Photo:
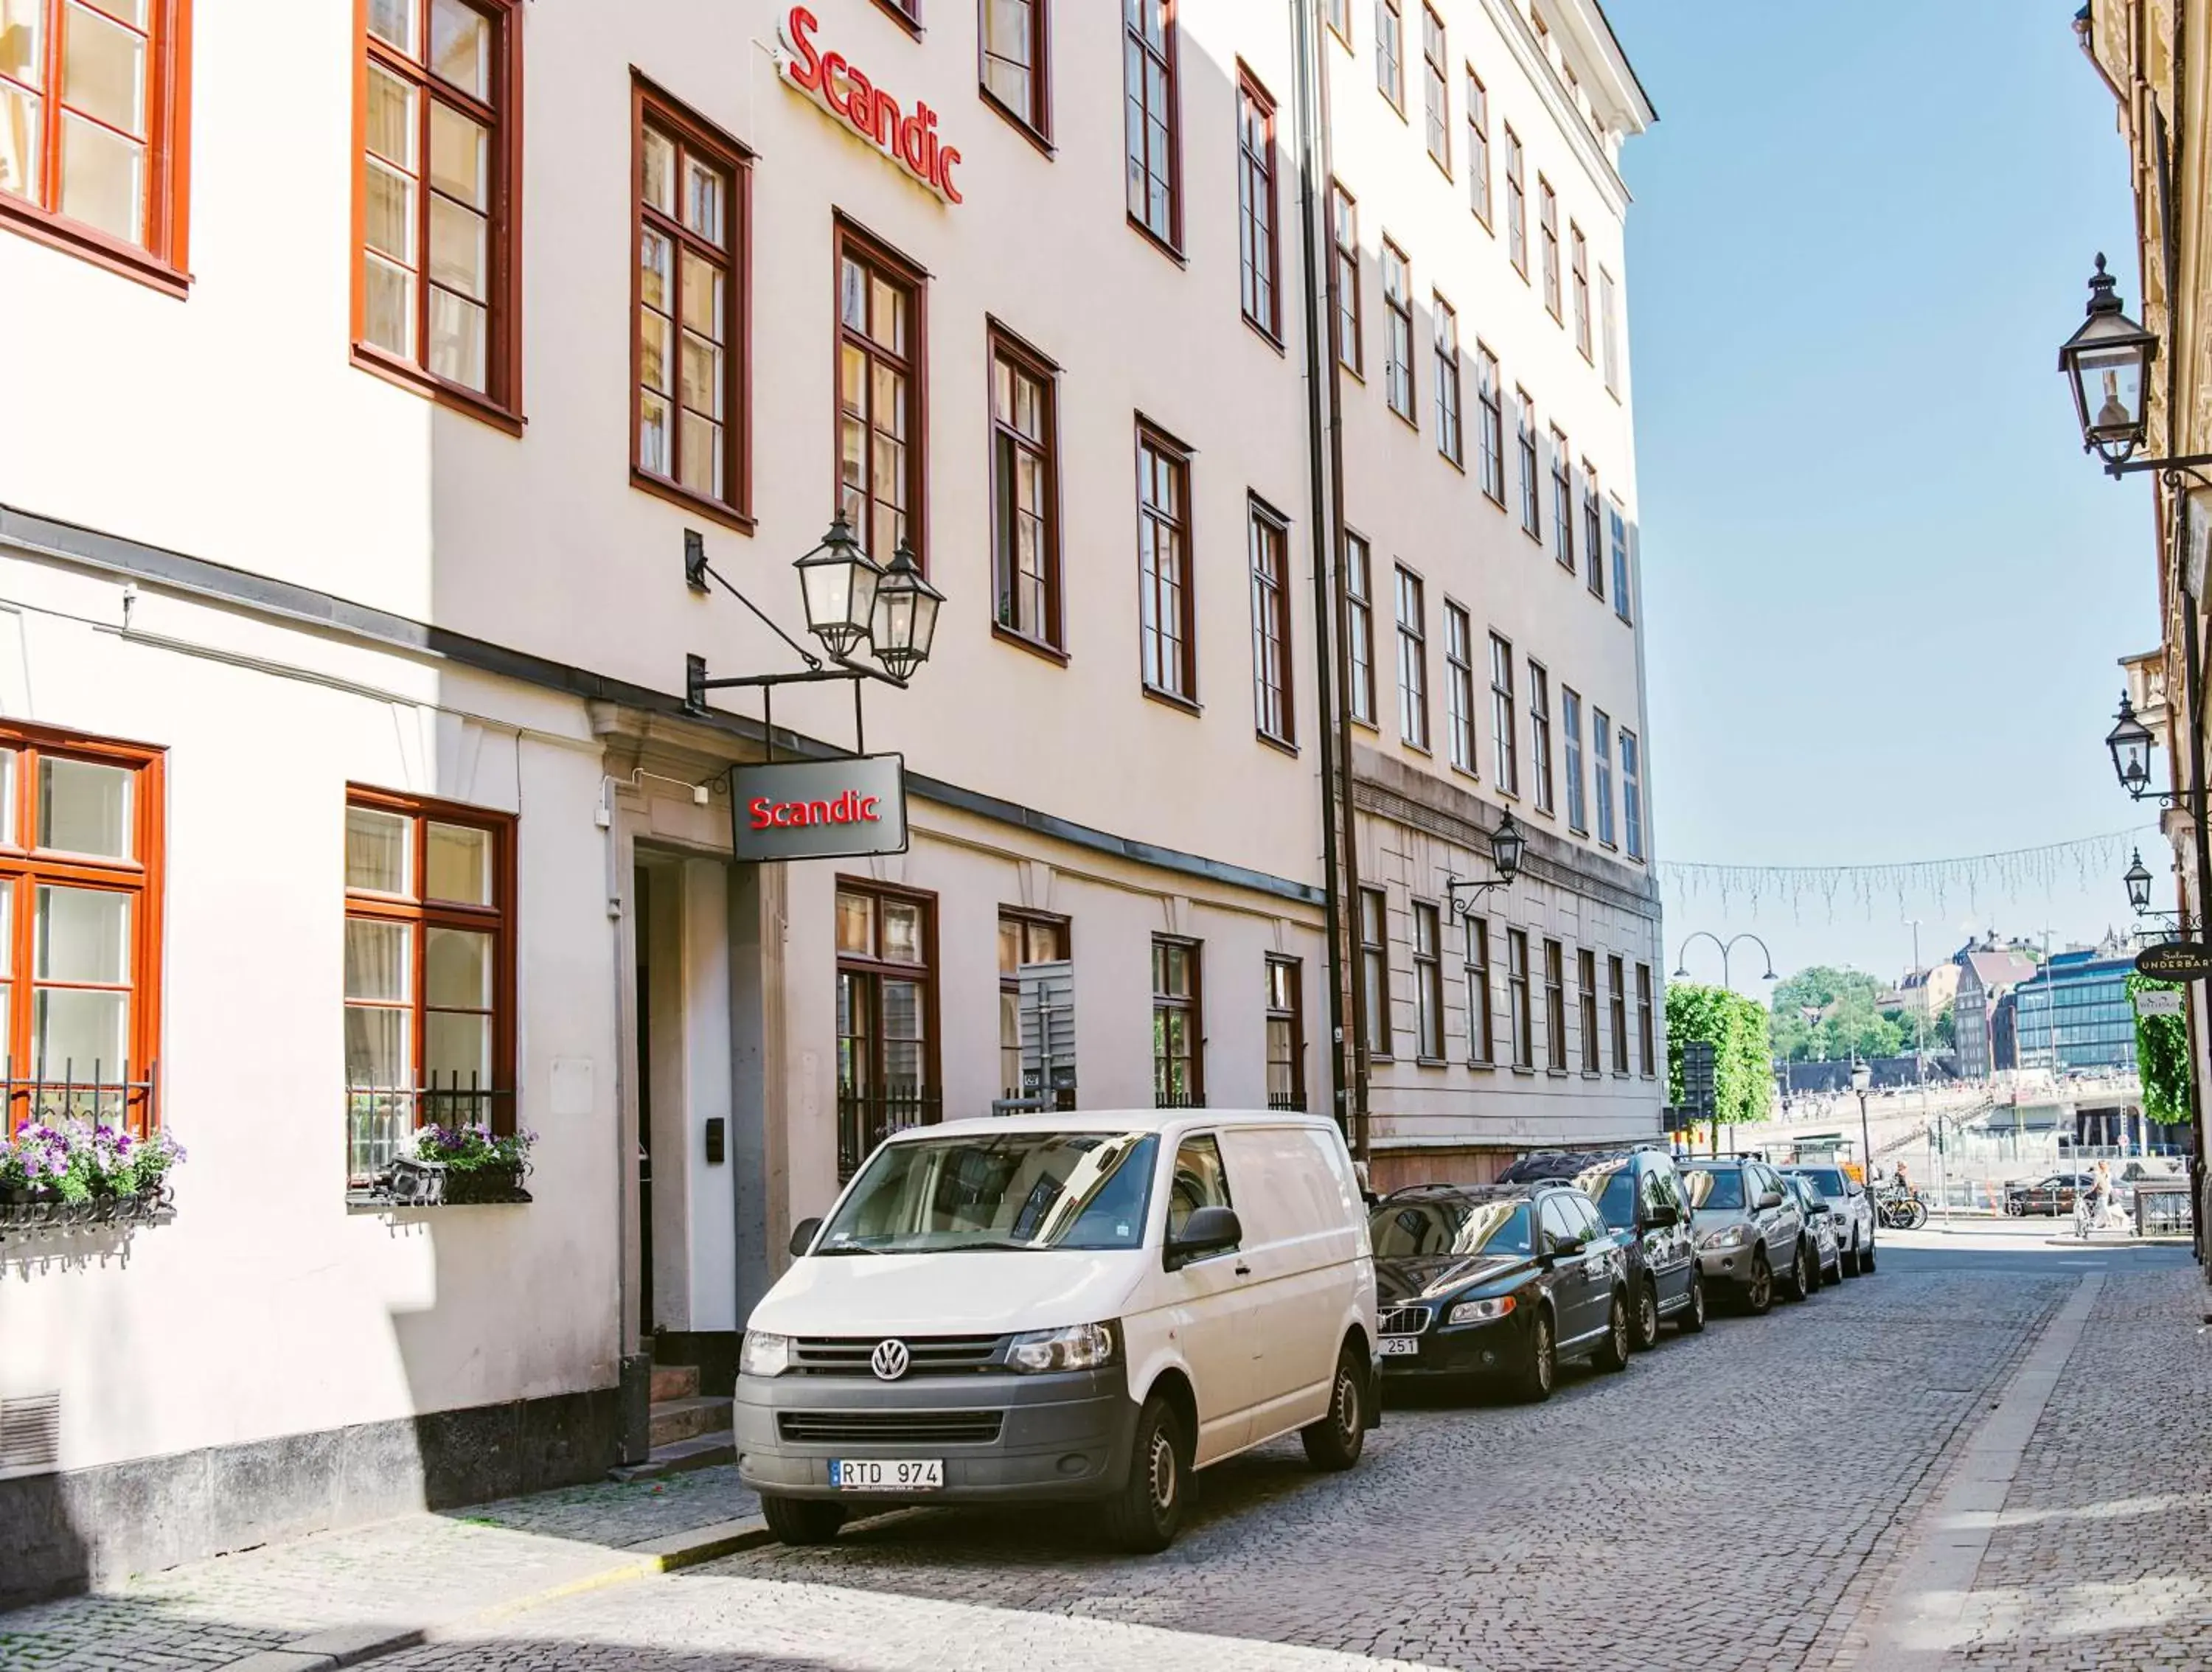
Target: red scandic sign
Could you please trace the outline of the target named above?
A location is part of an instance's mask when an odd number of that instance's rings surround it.
[[[957,148],[942,143],[937,132],[938,113],[925,102],[917,101],[911,112],[904,112],[896,100],[876,86],[865,72],[838,52],[823,52],[811,39],[820,24],[813,12],[801,5],[793,7],[779,26],[781,76],[788,86],[805,94],[869,143],[916,181],[953,205],[964,201],[952,175],[963,155]]]
[[[880,797],[848,790],[833,800],[781,800],[767,796],[753,797],[746,809],[750,829],[763,831],[770,828],[823,824],[874,824],[881,822]]]

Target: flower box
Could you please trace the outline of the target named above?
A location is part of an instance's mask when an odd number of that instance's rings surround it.
[[[158,1223],[173,1213],[173,1196],[166,1175],[185,1158],[181,1146],[159,1128],[143,1139],[101,1123],[42,1121],[27,1125],[0,1144],[0,1238]]]

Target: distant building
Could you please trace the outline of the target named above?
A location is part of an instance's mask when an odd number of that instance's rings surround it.
[[[2099,945],[2053,954],[2045,969],[2014,989],[2020,1067],[2063,1073],[2087,1069],[2132,1069],[2136,1063],[2134,1014],[2125,983],[2133,968],[2132,958],[2118,942],[2109,939]]]
[[[1902,1010],[1930,1024],[1955,1001],[1960,975],[1960,966],[1954,962],[1948,962],[1907,972],[1898,986],[1878,995],[1878,1007],[1884,1011]]]
[[[2014,948],[1997,948],[1992,937],[1988,943],[1964,949],[1953,962],[1958,971],[1953,1013],[1955,1045],[1962,1079],[1985,1079],[1993,1073],[2018,1066],[2013,1058],[2009,1009],[2004,1016],[2003,1050],[1999,1051],[1998,1009],[2000,1001],[2039,970],[2033,959]]]

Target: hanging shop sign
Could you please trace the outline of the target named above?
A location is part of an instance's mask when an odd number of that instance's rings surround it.
[[[759,862],[900,854],[908,847],[903,756],[890,754],[811,762],[738,766],[732,772],[733,848],[736,859]]]
[[[937,131],[938,112],[918,100],[908,111],[853,62],[836,52],[823,52],[812,38],[821,26],[814,13],[803,5],[793,7],[779,25],[781,79],[860,136],[916,182],[951,205],[964,201],[954,179],[954,169],[962,161],[962,152],[942,140]]]
[[[2135,959],[2135,969],[2139,974],[2164,979],[2189,981],[2200,980],[2212,975],[2212,948],[2191,942],[2171,942],[2148,947]]]
[[[2180,1016],[2184,1012],[2184,995],[2180,991],[2172,989],[2147,989],[2135,994],[2134,1003],[2137,1015],[2143,1017],[2165,1016]]]

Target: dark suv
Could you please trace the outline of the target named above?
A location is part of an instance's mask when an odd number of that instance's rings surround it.
[[[1542,1401],[1553,1391],[1559,1359],[1587,1356],[1602,1371],[1623,1370],[1632,1349],[1626,1237],[1607,1229],[1588,1195],[1564,1182],[1547,1181],[1510,1185],[1413,1187],[1384,1197],[1370,1215],[1378,1301],[1379,1356],[1386,1386],[1419,1379],[1475,1378],[1504,1381],[1524,1400]]]
[[[1628,1263],[1632,1339],[1638,1351],[1656,1346],[1662,1320],[1674,1322],[1682,1333],[1696,1333],[1705,1327],[1705,1299],[1685,1193],[1671,1153],[1657,1146],[1597,1151],[1539,1151],[1522,1155],[1501,1175],[1501,1183],[1555,1178],[1571,1183],[1592,1198],[1608,1228],[1622,1235]]]

